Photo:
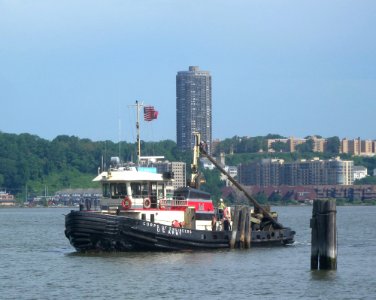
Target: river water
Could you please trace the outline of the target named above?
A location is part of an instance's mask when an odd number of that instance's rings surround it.
[[[75,252],[64,235],[64,215],[70,211],[64,208],[0,209],[0,299],[191,299],[376,299],[376,230],[376,207],[337,207],[338,254],[337,271],[310,271],[310,233],[309,222],[313,207],[307,206],[300,207],[277,207],[280,222],[296,231],[296,244],[289,246],[274,248],[255,248],[247,250],[231,250],[219,251],[156,253],[151,252],[131,253],[103,253],[81,254]]]

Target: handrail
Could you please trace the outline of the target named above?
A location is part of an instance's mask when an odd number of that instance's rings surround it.
[[[169,199],[160,199],[159,202],[160,206],[171,207],[186,207],[188,206],[188,202],[187,200]]]

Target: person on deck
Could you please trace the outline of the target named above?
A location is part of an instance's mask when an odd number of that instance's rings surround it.
[[[223,227],[225,231],[231,230],[231,222],[230,224],[231,219],[231,215],[228,207],[225,207],[223,213]]]
[[[226,206],[222,198],[220,198],[218,208],[219,217],[220,221],[222,219],[224,214],[224,210],[226,207]]]
[[[231,230],[230,220],[231,218],[230,213],[228,208],[225,204],[222,198],[221,198],[219,202],[218,209],[219,218],[222,222],[223,226],[223,230],[227,231],[230,230]]]

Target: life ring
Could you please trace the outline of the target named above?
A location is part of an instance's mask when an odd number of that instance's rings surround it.
[[[130,209],[132,205],[132,203],[128,196],[127,196],[122,200],[122,204],[121,202],[123,208],[126,209]]]
[[[151,207],[151,200],[149,198],[145,198],[143,201],[143,207],[148,209],[149,208]]]

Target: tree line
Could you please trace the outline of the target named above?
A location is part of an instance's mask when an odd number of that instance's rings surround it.
[[[93,187],[91,180],[97,173],[103,159],[105,165],[109,165],[110,157],[118,156],[125,161],[136,161],[136,147],[135,143],[104,141],[92,141],[88,139],[81,139],[75,136],[60,135],[51,141],[26,133],[18,135],[0,132],[0,189],[16,194],[23,193],[26,188],[30,194],[37,193],[42,193],[47,185],[50,193],[63,188]],[[179,152],[174,141],[167,140],[158,142],[142,142],[142,155],[164,155],[169,161],[184,161],[189,160],[189,155]]]
[[[81,139],[75,136],[61,135],[50,141],[28,133],[18,134],[12,134],[0,132],[0,189],[9,191],[14,194],[23,194],[27,188],[29,194],[42,194],[47,187],[50,194],[60,189],[67,188],[78,188],[95,187],[91,180],[97,173],[103,159],[104,163],[108,165],[111,157],[118,156],[124,161],[136,161],[136,143],[104,141],[92,141],[88,139]],[[284,137],[277,135],[269,135],[249,138],[237,136],[221,141],[216,148],[214,155],[225,152],[227,165],[236,165],[257,159],[272,157],[281,158],[288,162],[302,158],[310,159],[316,156],[325,159],[338,155],[336,144],[340,139],[335,137],[331,138],[332,150],[324,153],[315,153],[305,146],[297,147],[297,151],[293,153],[276,152],[272,153],[267,153],[267,139]],[[179,151],[175,142],[170,139],[156,142],[141,142],[142,156],[163,155],[168,161],[184,161],[189,166],[191,162],[191,153]],[[217,195],[224,184],[220,182],[218,172],[204,171],[207,182],[202,188]],[[355,164],[365,166],[370,170],[376,169],[376,158],[352,157],[341,155],[343,159],[353,159]]]

